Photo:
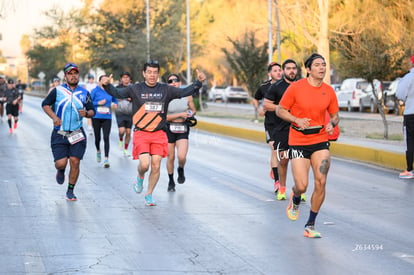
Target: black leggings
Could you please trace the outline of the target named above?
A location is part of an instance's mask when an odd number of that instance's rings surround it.
[[[94,131],[95,140],[95,144],[97,151],[100,151],[101,130],[102,128],[103,134],[105,156],[106,157],[110,156],[109,155],[110,142],[109,137],[111,129],[111,124],[112,120],[110,119],[96,119],[92,118],[92,123]]]
[[[404,132],[406,144],[406,149],[407,147],[406,153],[407,171],[412,171],[413,169],[414,153],[414,115],[404,115],[403,126],[404,124]]]

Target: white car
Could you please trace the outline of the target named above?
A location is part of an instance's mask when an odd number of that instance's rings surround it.
[[[218,100],[222,100],[223,98],[223,94],[226,87],[227,86],[213,86],[208,93],[208,100],[214,102]]]
[[[247,92],[244,88],[235,86],[229,86],[224,90],[223,97],[223,102],[227,103],[228,102],[233,101],[238,102],[247,103],[249,96]]]
[[[348,78],[343,81],[340,88],[336,93],[337,94],[338,104],[340,109],[346,109],[347,111],[351,111],[355,109],[359,109],[360,105],[360,98],[365,96],[366,94],[364,91],[369,84],[365,79],[359,78]]]

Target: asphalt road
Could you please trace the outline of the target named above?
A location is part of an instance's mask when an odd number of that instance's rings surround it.
[[[64,197],[66,186],[57,185],[54,179],[55,173],[49,143],[52,122],[40,109],[40,98],[27,96],[19,128],[10,136],[5,121],[0,126],[0,187],[0,274],[301,274],[413,274],[414,268],[413,211],[414,181],[396,179],[395,172],[349,161],[333,159],[327,186],[327,197],[317,220],[317,226],[323,235],[322,239],[307,239],[302,236],[309,209],[309,203],[301,204],[301,217],[295,222],[288,220],[285,214],[286,201],[275,201],[268,166],[269,151],[266,145],[213,135],[193,129],[186,171],[187,182],[178,186],[176,193],[168,193],[166,168],[162,169],[161,178],[153,196],[159,205],[155,207],[145,207],[143,194],[138,195],[133,192],[131,183],[136,175],[137,162],[123,156],[117,146],[116,127],[113,127],[109,169],[105,169],[95,161],[95,152],[92,136],[89,136],[87,153],[81,164],[81,173],[76,191],[78,202],[67,202]],[[292,178],[289,173],[287,186],[292,186]]]

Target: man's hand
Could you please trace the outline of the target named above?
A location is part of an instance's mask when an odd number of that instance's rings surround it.
[[[204,82],[202,81],[206,80],[206,75],[201,71],[197,69],[196,68],[197,78],[200,82]]]
[[[109,77],[105,76],[102,77],[101,82],[103,86],[109,85],[112,81],[113,79],[113,75],[111,74],[110,73]]]

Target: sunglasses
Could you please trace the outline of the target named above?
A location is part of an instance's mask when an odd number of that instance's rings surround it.
[[[146,63],[146,64],[151,65],[159,65],[159,62],[156,60],[148,60]]]
[[[180,80],[176,78],[172,78],[174,79],[170,79],[166,82],[168,82],[168,84],[180,82]]]

